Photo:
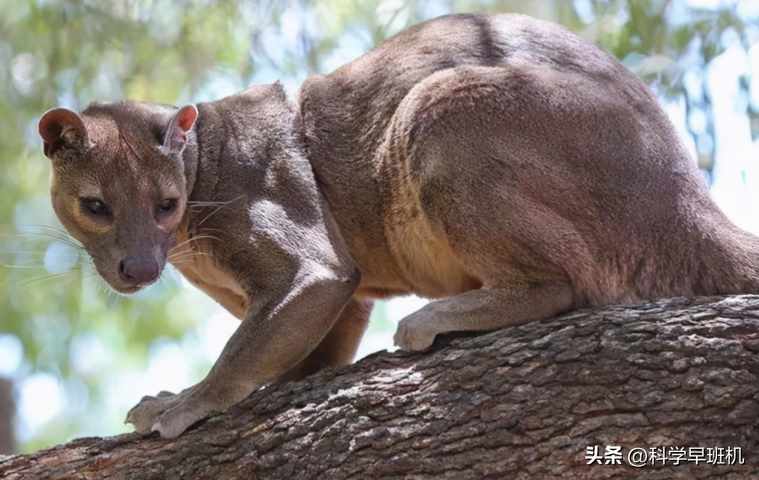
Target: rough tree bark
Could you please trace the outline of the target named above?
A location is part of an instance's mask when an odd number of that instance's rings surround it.
[[[759,478],[757,418],[759,413],[759,295],[723,298],[673,299],[651,304],[580,311],[553,319],[481,335],[444,338],[428,354],[378,353],[345,369],[322,372],[301,382],[274,385],[258,392],[227,413],[204,421],[175,441],[129,434],[108,438],[85,438],[33,454],[1,459],[0,478],[16,479],[335,479],[354,478],[475,479],[736,478]],[[689,461],[636,468],[626,464],[626,452],[634,447],[665,447],[741,447],[744,464],[714,465]],[[587,465],[586,447],[623,446],[623,465]]]

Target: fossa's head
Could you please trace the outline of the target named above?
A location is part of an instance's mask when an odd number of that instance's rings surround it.
[[[177,108],[132,102],[93,104],[80,114],[64,108],[55,108],[45,113],[39,121],[38,129],[44,145],[44,153],[52,162],[51,194],[53,207],[61,222],[72,236],[82,243],[92,258],[98,272],[115,291],[122,293],[133,293],[158,279],[166,263],[167,253],[175,240],[175,234],[183,219],[187,201],[187,182],[182,152],[190,139],[198,111],[194,105]]]

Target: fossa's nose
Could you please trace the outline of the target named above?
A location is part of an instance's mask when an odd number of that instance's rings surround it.
[[[159,275],[159,266],[155,259],[148,257],[143,257],[131,256],[123,259],[119,265],[119,275],[123,281],[135,286],[148,284],[156,280]]]

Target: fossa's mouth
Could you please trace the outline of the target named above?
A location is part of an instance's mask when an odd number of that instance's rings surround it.
[[[136,293],[145,287],[141,285],[137,285],[139,286],[124,287],[119,290],[116,290],[120,293],[121,293],[129,295]]]
[[[157,278],[155,281],[140,284],[132,285],[114,285],[109,282],[107,282],[111,289],[117,293],[123,295],[132,295],[152,285],[157,282]]]

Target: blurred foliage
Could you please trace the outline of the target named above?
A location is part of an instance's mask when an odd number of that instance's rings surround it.
[[[81,109],[90,101],[129,98],[174,103],[208,100],[233,93],[251,83],[281,79],[292,93],[309,73],[328,71],[351,60],[387,36],[411,24],[444,13],[469,11],[520,12],[556,21],[605,47],[647,81],[661,97],[684,102],[700,164],[707,172],[712,168],[715,148],[710,94],[702,77],[710,62],[727,48],[737,47],[747,51],[759,38],[756,20],[744,7],[746,2],[724,2],[713,8],[691,6],[683,0],[486,1],[382,0],[266,1],[190,1],[0,0],[0,141],[0,264],[0,334],[7,349],[18,338],[23,348],[22,362],[9,373],[20,387],[30,376],[44,372],[59,378],[66,398],[62,412],[41,428],[24,433],[25,451],[53,444],[84,432],[111,433],[125,411],[109,411],[109,385],[128,374],[145,368],[149,352],[156,341],[180,341],[215,309],[197,293],[180,288],[176,274],[132,300],[111,295],[94,273],[82,251],[63,235],[50,207],[47,191],[49,168],[36,135],[36,122],[42,112],[56,104]],[[759,105],[752,101],[750,72],[741,83],[744,113],[754,120],[752,133],[757,134]],[[93,365],[82,366],[98,344],[106,350]],[[198,376],[209,360],[188,359],[197,362]],[[379,326],[393,327],[380,318]],[[384,305],[376,315],[384,317]],[[689,121],[694,115],[704,121]]]

